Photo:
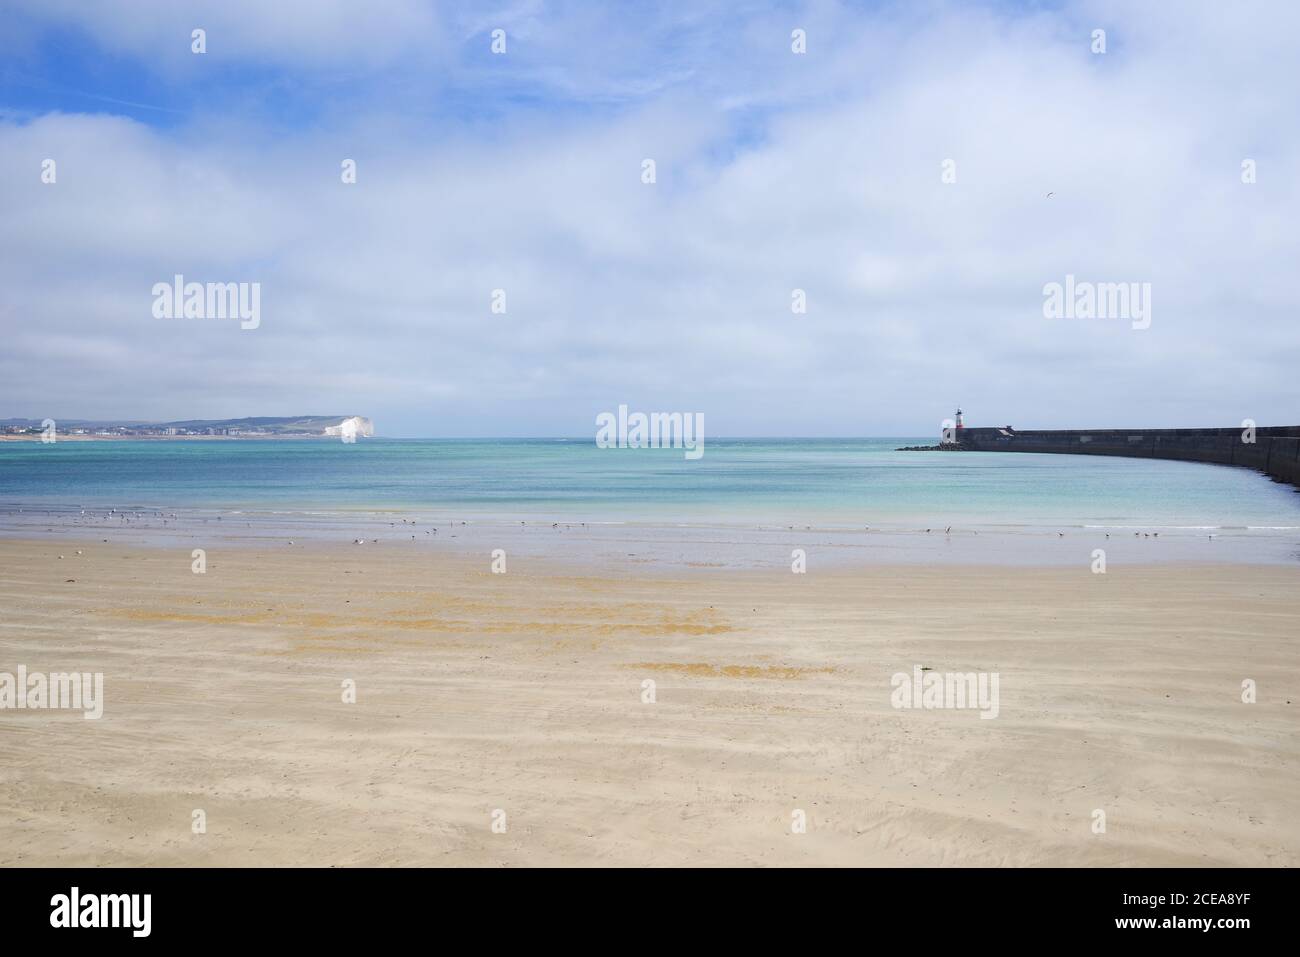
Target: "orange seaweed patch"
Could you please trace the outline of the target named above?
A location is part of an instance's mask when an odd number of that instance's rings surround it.
[[[616,621],[607,622],[551,621],[506,621],[498,619],[438,619],[434,618],[406,619],[369,616],[334,619],[330,622],[310,622],[317,627],[347,627],[360,626],[398,630],[446,633],[478,632],[544,636],[573,636],[588,635],[603,636],[618,632],[629,632],[648,635],[669,634],[708,635],[730,632],[732,628],[727,625],[714,625],[685,621],[666,620],[652,623]]]
[[[272,612],[217,614],[197,614],[193,613],[134,609],[110,609],[99,612],[106,617],[119,618],[134,621],[178,622],[209,624],[253,624],[264,623],[272,620],[277,616]]]
[[[600,610],[572,619],[559,614],[549,620],[503,620],[501,609],[491,609],[495,615],[478,618],[429,617],[424,612],[397,609],[376,615],[362,609],[332,612],[307,611],[297,607],[255,611],[245,608],[216,613],[161,609],[117,608],[99,610],[106,617],[134,621],[218,625],[262,625],[303,628],[318,632],[331,630],[365,628],[384,631],[424,632],[442,634],[479,633],[544,637],[605,637],[620,633],[654,636],[671,634],[697,636],[725,634],[734,630],[730,625],[716,622],[714,614],[699,612],[676,618],[665,615],[657,620],[633,621],[620,618],[604,619]]]

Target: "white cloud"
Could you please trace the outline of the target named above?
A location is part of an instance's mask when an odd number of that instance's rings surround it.
[[[0,402],[10,415],[171,417],[359,412],[402,434],[584,434],[596,411],[617,405],[704,410],[715,434],[844,434],[928,432],[960,401],[972,421],[1052,426],[1288,423],[1295,420],[1297,203],[1297,58],[1277,56],[1300,25],[1291,6],[1224,20],[1207,4],[1177,16],[1100,2],[1025,18],[952,9],[927,20],[817,8],[807,57],[792,62],[786,16],[695,23],[681,50],[664,52],[661,77],[691,71],[692,84],[654,84],[653,48],[637,48],[638,23],[598,22],[610,35],[604,54],[553,64],[554,89],[619,90],[634,76],[659,91],[619,110],[559,115],[521,107],[491,122],[432,129],[385,109],[313,130],[278,130],[217,114],[165,132],[122,118],[62,114],[0,125],[0,322]],[[230,4],[245,57],[352,57],[378,27],[350,24],[351,5],[313,4],[325,21],[296,31],[294,6],[254,13]],[[1068,273],[1098,281],[1151,281],[1155,312],[1151,330],[1136,333],[1123,323],[1044,320],[1040,288]],[[263,283],[262,328],[151,318],[149,287],[179,272],[191,279]],[[107,43],[141,54],[172,21],[142,23],[118,3],[92,14]],[[431,38],[423,4],[395,4],[373,56]],[[545,50],[554,52],[557,27],[535,8],[513,13]],[[1092,22],[1107,26],[1111,53],[1093,58],[1086,46]],[[1260,183],[1244,186],[1237,175],[1243,156],[1259,160]],[[359,184],[339,183],[342,158],[359,160]],[[807,289],[810,313],[790,314],[790,289]],[[58,185],[39,183],[39,162],[58,159]],[[659,184],[639,182],[641,158],[657,159]],[[507,289],[508,315],[488,312],[492,289]],[[622,70],[607,62],[609,51],[640,50]],[[958,183],[940,183],[940,162],[956,159]],[[753,52],[771,40],[769,61]]]

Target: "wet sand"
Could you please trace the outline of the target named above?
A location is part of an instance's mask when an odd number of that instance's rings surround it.
[[[591,566],[509,554],[506,574],[492,574],[490,554],[418,552],[395,544],[210,547],[205,574],[193,574],[190,550],[117,543],[0,539],[0,672],[104,672],[104,717],[49,710],[0,710],[0,842],[16,865],[747,865],[1293,865],[1300,863],[1300,568],[1281,565],[1121,565],[1095,575],[1088,568],[822,567],[811,553],[809,571]],[[999,673],[999,716],[987,721],[972,709],[895,709],[890,676],[914,670]],[[1258,702],[1242,703],[1242,680],[1257,681]],[[192,833],[194,810],[205,812],[207,833]],[[343,702],[343,682],[355,681],[356,703]],[[1105,812],[1106,833],[1094,833],[1095,811]]]

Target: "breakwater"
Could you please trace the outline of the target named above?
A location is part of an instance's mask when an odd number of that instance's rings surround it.
[[[964,428],[958,432],[958,445],[966,451],[1058,453],[1169,459],[1253,468],[1280,482],[1300,486],[1300,426],[1254,428],[1053,430],[1023,430],[1008,428]]]

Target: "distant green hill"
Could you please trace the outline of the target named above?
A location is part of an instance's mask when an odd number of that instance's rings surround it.
[[[247,432],[254,431],[272,434],[339,434],[337,430],[344,421],[351,419],[356,423],[358,435],[373,435],[373,427],[369,419],[358,416],[301,416],[279,417],[259,416],[219,420],[185,420],[163,421],[131,420],[89,420],[67,419],[56,420],[61,431],[77,428],[100,430],[128,429],[152,432],[174,429],[196,432],[211,430]],[[0,420],[0,428],[11,427],[40,428],[43,421],[34,419],[12,418]]]
[[[270,432],[319,433],[323,434],[327,427],[336,426],[350,416],[253,417],[221,420],[181,420],[156,423],[161,427],[169,427],[191,429],[230,429],[247,430],[256,429]]]

